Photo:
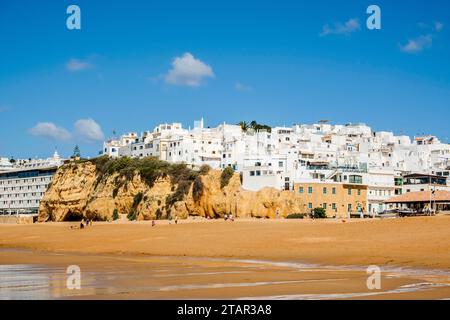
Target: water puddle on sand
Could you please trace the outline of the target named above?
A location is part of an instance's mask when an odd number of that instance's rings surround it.
[[[391,298],[406,294],[420,294],[439,291],[438,299],[449,299],[442,290],[450,293],[450,271],[440,270],[425,270],[395,267],[382,268],[383,289],[373,292],[366,288],[367,270],[361,266],[326,266],[289,262],[279,262],[259,260],[172,257],[68,255],[24,252],[23,254],[42,255],[41,259],[46,264],[8,264],[0,265],[0,300],[76,299],[80,298],[99,299],[233,299],[296,300],[353,299],[366,299],[379,296]],[[61,261],[81,261],[82,275],[82,290],[72,291],[66,288],[67,276],[65,266]]]
[[[0,300],[25,300],[48,299],[52,298],[51,291],[51,274],[54,278],[56,271],[48,268],[34,265],[0,265]]]
[[[349,293],[333,294],[314,294],[284,295],[276,296],[254,297],[240,298],[240,300],[247,300],[251,299],[256,300],[330,300],[343,299],[364,298],[383,295],[406,293],[412,293],[427,290],[431,290],[435,288],[446,287],[450,286],[445,284],[423,283],[416,283],[418,284],[407,285],[401,286],[396,289],[384,291],[370,292]],[[446,298],[441,300],[447,300]]]

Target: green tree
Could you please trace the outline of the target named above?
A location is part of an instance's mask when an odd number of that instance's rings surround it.
[[[81,158],[81,154],[80,149],[78,145],[76,145],[73,152],[72,158]]]
[[[242,121],[237,124],[241,127],[242,131],[246,132],[249,128],[249,126],[247,122],[246,121]]]
[[[320,207],[313,209],[313,218],[318,219],[323,219],[327,218],[326,211],[324,208]]]

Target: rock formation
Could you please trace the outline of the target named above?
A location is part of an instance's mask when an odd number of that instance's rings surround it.
[[[275,189],[267,188],[257,192],[246,191],[241,188],[240,175],[234,174],[226,186],[221,187],[221,171],[211,170],[204,174],[200,175],[188,185],[181,197],[172,198],[179,186],[170,175],[159,175],[151,185],[142,177],[138,171],[126,176],[116,173],[105,175],[101,175],[96,165],[90,161],[66,164],[57,171],[49,188],[41,202],[39,213],[39,221],[70,221],[85,218],[104,221],[111,220],[121,214],[126,214],[132,219],[140,220],[163,219],[176,216],[181,219],[191,216],[210,218],[221,218],[226,214],[232,214],[237,217],[275,218],[277,210],[281,217],[296,213],[304,213],[305,209],[304,203],[299,195],[291,191],[279,191]]]

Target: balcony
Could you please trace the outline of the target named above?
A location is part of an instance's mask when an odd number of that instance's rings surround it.
[[[352,175],[350,175],[349,178],[348,182],[352,184],[363,184],[363,181],[362,176]]]

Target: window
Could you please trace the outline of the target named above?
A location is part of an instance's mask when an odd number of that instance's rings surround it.
[[[302,193],[300,194],[304,193],[304,188],[303,187],[299,187],[298,191],[299,189],[299,193]]]
[[[349,178],[349,182],[351,183],[358,184],[362,184],[362,176],[354,175],[350,175]]]
[[[313,193],[313,187],[308,187],[308,193],[311,194]]]
[[[327,207],[327,203],[323,203],[323,209],[325,209],[326,211]]]
[[[357,192],[358,196],[361,196],[361,189],[358,189]]]
[[[283,167],[283,161],[280,161],[279,163],[279,167]]]
[[[348,195],[352,195],[352,189],[350,188],[348,188]]]
[[[313,204],[311,203],[309,203],[308,206],[309,209],[312,209],[313,208]]]
[[[336,195],[336,187],[333,187],[332,190],[332,194],[335,195]]]
[[[348,212],[352,212],[352,204],[348,204]]]
[[[335,210],[337,209],[336,203],[333,203],[332,205],[332,209]]]
[[[323,189],[323,194],[326,195],[327,193],[327,189],[325,186]]]
[[[250,176],[255,176],[255,171],[250,171]]]

